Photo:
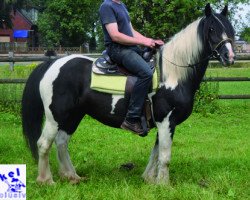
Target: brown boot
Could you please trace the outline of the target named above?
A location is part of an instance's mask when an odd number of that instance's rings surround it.
[[[144,135],[144,131],[142,127],[140,122],[131,123],[129,122],[125,119],[121,126],[121,128],[132,132],[136,134],[141,136]]]

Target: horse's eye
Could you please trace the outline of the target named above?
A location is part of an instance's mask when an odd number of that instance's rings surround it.
[[[214,28],[210,27],[209,30],[210,32],[214,32],[216,30]]]

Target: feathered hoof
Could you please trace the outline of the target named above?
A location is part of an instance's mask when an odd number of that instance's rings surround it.
[[[84,182],[88,180],[87,177],[82,177],[78,176],[75,172],[74,174],[70,173],[60,173],[61,180],[62,179],[67,180],[71,183],[69,184],[79,184],[80,182]]]
[[[52,178],[43,178],[39,176],[38,176],[36,180],[37,183],[40,184],[50,185],[54,185],[55,183]]]
[[[169,178],[159,178],[159,177],[144,175],[143,173],[143,176],[142,176],[145,182],[149,184],[160,185],[170,185],[170,181]]]
[[[156,176],[156,184],[159,185],[170,185],[170,181],[169,176],[159,176],[159,174],[157,178]]]
[[[86,177],[72,177],[68,180],[71,182],[69,183],[74,185],[75,184],[79,184],[80,182],[84,182],[88,180],[88,178]]]
[[[157,184],[156,177],[155,175],[144,173],[142,176],[142,177],[147,184],[151,184],[156,185]]]
[[[156,184],[156,179],[152,177],[143,177],[144,181],[148,184]]]

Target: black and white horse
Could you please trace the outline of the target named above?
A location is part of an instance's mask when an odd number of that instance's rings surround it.
[[[77,174],[74,167],[71,162],[68,150],[68,143],[71,136],[74,132],[85,114],[89,115],[106,125],[118,128],[123,121],[126,113],[126,106],[124,96],[120,95],[112,95],[95,91],[90,88],[92,59],[81,55],[72,55],[41,64],[33,71],[28,80],[23,94],[22,105],[22,115],[23,131],[33,155],[39,156],[38,167],[38,182],[47,183],[53,182],[49,164],[49,153],[52,143],[55,141],[57,147],[60,170],[60,175],[67,178],[73,182],[77,182],[81,179]],[[169,183],[169,166],[171,154],[171,148],[175,127],[186,119],[191,114],[196,90],[198,89],[206,70],[210,58],[214,54],[225,66],[234,63],[234,54],[232,46],[234,39],[234,30],[227,18],[227,5],[220,14],[213,13],[209,4],[205,7],[205,16],[195,21],[173,37],[170,41],[163,46],[161,53],[162,60],[161,69],[161,81],[160,86],[156,92],[148,94],[152,101],[153,113],[158,131],[155,145],[151,153],[150,159],[143,176],[145,180],[156,183]],[[42,120],[45,114],[45,121]]]

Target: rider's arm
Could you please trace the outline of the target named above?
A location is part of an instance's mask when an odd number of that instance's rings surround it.
[[[132,24],[130,23],[132,31],[134,37],[138,39],[142,39],[146,37],[144,36],[133,28]]]
[[[143,37],[138,37],[139,35],[139,33],[135,35],[132,37],[126,35],[120,32],[119,32],[117,23],[108,23],[110,24],[106,24],[105,26],[113,42],[114,42],[126,45],[141,45],[150,47],[154,47],[155,43],[153,39],[145,37],[141,35]],[[133,33],[134,35],[134,32]]]
[[[132,24],[130,23],[132,31],[134,37],[140,40],[146,38],[145,36],[144,36],[133,28]],[[157,40],[153,39],[155,44],[159,45],[163,45],[165,43],[161,40]]]

